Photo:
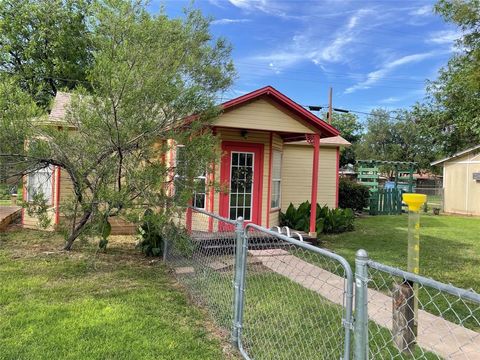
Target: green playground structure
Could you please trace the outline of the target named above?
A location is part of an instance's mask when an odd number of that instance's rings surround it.
[[[402,211],[402,194],[405,192],[412,193],[415,191],[415,187],[413,175],[418,163],[413,162],[391,161],[373,160],[358,160],[357,181],[370,189],[370,202],[369,211],[370,215],[389,214],[387,215],[400,214]],[[380,166],[387,166],[393,168],[394,174],[393,180],[386,182],[382,189],[379,185]]]

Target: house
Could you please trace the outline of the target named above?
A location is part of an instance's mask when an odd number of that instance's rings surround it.
[[[443,210],[447,213],[453,213],[469,215],[480,215],[480,145],[478,145],[453,155],[430,164],[443,166]]]
[[[202,177],[205,184],[205,193],[196,192],[192,205],[233,220],[241,215],[246,221],[269,227],[279,224],[279,212],[291,203],[297,205],[307,200],[313,203],[337,207],[338,203],[338,171],[340,148],[351,145],[340,136],[338,130],[322,120],[271,86],[267,86],[226,102],[221,105],[223,111],[211,125],[213,133],[221,139],[222,157],[218,164],[214,164],[212,173]],[[57,225],[59,220],[58,206],[62,198],[72,190],[67,176],[59,169],[52,169],[51,181],[46,186],[45,190],[52,202],[52,218]],[[68,94],[58,93],[49,119],[52,124],[63,116],[68,99]],[[166,160],[174,169],[181,158],[181,144],[175,145],[172,139],[169,143],[171,149],[166,155]],[[187,211],[184,221],[187,229],[194,229],[203,221],[202,214]],[[217,182],[228,185],[229,192],[216,192],[208,183]],[[315,206],[312,212],[310,232],[315,233]],[[35,226],[31,219],[24,213],[24,226]],[[209,231],[215,231],[211,223]],[[114,232],[119,233],[115,229],[117,224],[113,224]]]

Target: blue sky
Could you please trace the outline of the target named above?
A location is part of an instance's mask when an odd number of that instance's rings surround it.
[[[215,19],[211,27],[213,35],[226,37],[233,46],[233,58],[238,76],[232,89],[223,96],[225,100],[245,93],[266,85],[271,85],[302,105],[326,105],[328,101],[328,89],[331,85],[334,90],[333,102],[336,107],[368,112],[373,108],[381,107],[389,110],[409,106],[424,97],[425,79],[434,79],[439,68],[447,62],[453,51],[453,42],[459,35],[457,29],[432,12],[433,1],[400,1],[326,0],[322,1],[272,0],[196,0],[194,6]],[[181,16],[182,8],[188,5],[190,1],[163,1],[167,12],[172,17]],[[160,2],[152,2],[152,11],[158,8]]]

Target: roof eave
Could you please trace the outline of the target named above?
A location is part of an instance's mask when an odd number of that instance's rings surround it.
[[[453,159],[467,154],[471,152],[476,150],[480,150],[480,145],[478,145],[471,148],[464,150],[453,155],[449,157],[438,160],[430,163],[431,166],[435,166],[441,164],[445,162]]]

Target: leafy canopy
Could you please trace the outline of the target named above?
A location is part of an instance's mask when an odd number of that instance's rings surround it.
[[[86,73],[90,88],[77,87],[61,128],[43,123],[44,118],[34,119],[26,117],[16,122],[12,129],[5,129],[7,136],[32,139],[31,144],[18,155],[15,165],[20,173],[29,173],[40,166],[53,165],[60,167],[72,179],[73,189],[71,201],[62,205],[68,250],[76,238],[88,230],[101,234],[111,216],[121,216],[137,223],[145,207],[161,208],[173,212],[176,205],[182,205],[191,196],[195,183],[194,178],[204,171],[218,155],[214,137],[208,130],[207,124],[219,113],[215,104],[216,96],[230,86],[234,72],[230,57],[230,46],[222,39],[213,39],[209,32],[209,21],[196,10],[187,10],[182,19],[170,19],[163,13],[156,15],[149,14],[141,1],[133,3],[127,0],[106,0],[93,3],[88,21],[89,41],[92,47],[92,65]],[[172,186],[175,165],[162,160],[164,154],[174,146],[168,139],[185,145],[185,153],[188,169],[183,196],[170,197],[165,191]],[[2,141],[0,153],[9,154]]]
[[[90,0],[6,0],[0,2],[0,71],[15,77],[21,89],[32,95],[37,104],[45,108],[49,105],[51,99],[59,89],[74,89],[80,81],[86,87],[86,74],[92,63],[91,46],[87,21],[91,13]]]
[[[415,111],[421,114],[422,132],[433,134],[435,143],[439,145],[447,155],[480,143],[480,0],[440,0],[435,7],[435,11],[442,16],[447,22],[451,22],[458,26],[462,36],[457,42],[457,51],[453,55],[446,66],[441,69],[437,79],[429,83],[428,90],[429,96],[425,104],[417,105]]]

